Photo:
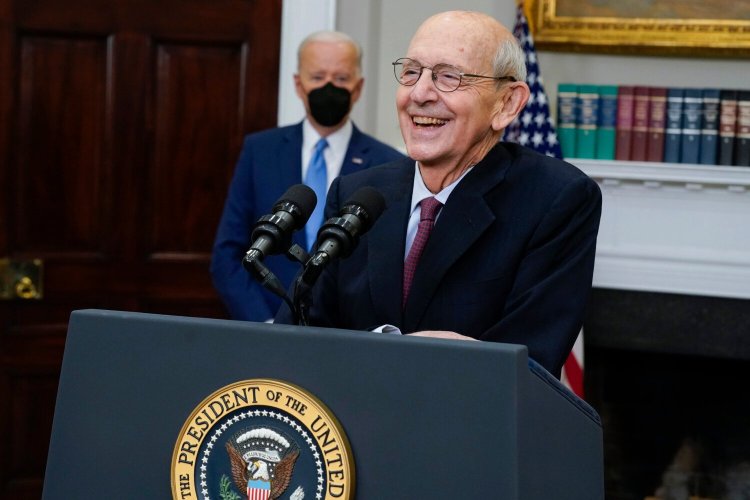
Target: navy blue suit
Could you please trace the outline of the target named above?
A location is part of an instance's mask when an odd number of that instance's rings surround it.
[[[260,217],[270,212],[275,201],[291,186],[302,182],[301,174],[302,122],[295,125],[266,130],[246,136],[230,187],[213,248],[211,271],[213,282],[232,318],[255,321],[264,321],[274,316],[281,302],[279,298],[261,287],[242,266],[242,260],[251,243],[250,236],[253,226]],[[363,133],[354,125],[340,175],[347,174],[403,157],[397,150]],[[300,266],[283,256],[272,256],[265,259],[264,263],[285,285],[289,285]],[[294,233],[294,241],[307,249],[304,231]]]
[[[592,281],[596,241],[601,211],[601,193],[596,183],[572,165],[539,154],[515,144],[500,143],[468,173],[455,188],[440,213],[417,268],[407,302],[402,311],[401,297],[405,239],[414,175],[414,160],[404,159],[335,180],[329,191],[326,217],[337,213],[342,203],[360,186],[372,186],[384,195],[387,208],[349,258],[332,262],[313,288],[313,302],[309,316],[311,325],[364,330],[388,323],[399,327],[404,333],[425,330],[449,330],[481,340],[527,345],[531,356],[557,377],[581,326]],[[282,306],[275,321],[287,324],[292,319],[287,306]]]

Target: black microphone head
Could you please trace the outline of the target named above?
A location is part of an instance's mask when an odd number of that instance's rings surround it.
[[[294,225],[298,229],[303,227],[311,215],[317,203],[317,197],[313,189],[303,184],[297,184],[290,187],[275,203],[273,209],[274,212],[285,209],[284,206],[293,207],[293,213],[296,224]]]
[[[356,207],[364,212],[365,218],[366,228],[363,228],[362,232],[368,230],[372,225],[381,215],[385,208],[385,200],[381,193],[368,185],[357,190],[343,205],[342,212],[350,212],[347,207]]]

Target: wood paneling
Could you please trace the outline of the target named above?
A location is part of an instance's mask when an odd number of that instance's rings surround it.
[[[241,45],[220,47],[161,44],[156,49],[156,72],[154,113],[156,121],[154,154],[152,164],[149,202],[152,209],[147,219],[151,222],[151,237],[149,253],[208,253],[221,211],[226,180],[217,166],[231,164],[235,158],[230,157],[232,141],[239,135],[241,126],[240,89],[243,74],[241,64],[243,51]],[[190,189],[173,189],[174,184],[185,178],[190,178]]]
[[[20,62],[16,168],[11,171],[16,176],[14,200],[9,219],[14,228],[11,238],[17,252],[32,252],[37,255],[52,251],[68,253],[85,252],[95,253],[100,251],[102,227],[103,186],[106,176],[103,154],[107,80],[106,39],[91,39],[24,36],[20,38]]]
[[[39,498],[69,313],[74,309],[97,308],[214,317],[226,315],[211,286],[208,268],[212,240],[244,134],[275,125],[280,33],[281,0],[70,0],[0,0],[0,163],[0,257],[44,259],[44,298],[38,301],[0,301],[0,429],[0,499]]]

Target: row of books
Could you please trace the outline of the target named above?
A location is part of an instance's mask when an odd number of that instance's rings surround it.
[[[587,158],[717,165],[750,166],[750,90],[741,90],[706,88],[672,88],[648,86],[596,85],[560,83],[558,87],[558,134],[563,154],[567,158]]]

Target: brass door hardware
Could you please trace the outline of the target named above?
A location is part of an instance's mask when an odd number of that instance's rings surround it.
[[[0,300],[38,300],[43,298],[43,285],[42,281],[43,269],[43,261],[40,259],[22,260],[3,258],[0,261]]]

